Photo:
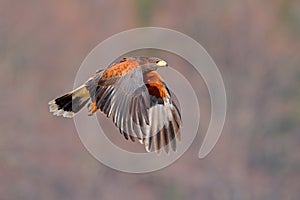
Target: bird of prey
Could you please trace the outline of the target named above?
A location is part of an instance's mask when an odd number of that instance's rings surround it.
[[[180,133],[180,129],[182,125],[180,112],[177,106],[172,99],[171,94],[168,89],[165,82],[156,70],[159,68],[168,66],[167,62],[161,59],[153,57],[136,56],[138,57],[125,57],[114,62],[105,69],[99,70],[83,84],[76,89],[64,95],[49,102],[50,112],[57,116],[61,116],[71,118],[88,103],[89,115],[92,115],[99,110],[104,113],[107,117],[111,117],[115,125],[128,141],[128,139],[133,141],[137,140],[145,146],[146,151],[151,152],[153,151],[158,152],[163,148],[168,153],[170,148],[176,152],[176,147],[181,138]]]

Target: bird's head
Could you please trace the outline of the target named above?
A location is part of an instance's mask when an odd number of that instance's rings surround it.
[[[168,63],[166,61],[159,58],[158,58],[152,57],[154,58],[149,58],[153,60],[150,61],[158,67],[156,68],[163,67],[167,67],[168,65]]]
[[[163,67],[167,67],[168,65],[169,64],[165,61],[159,58],[155,57],[138,57],[138,61],[144,72],[145,71],[154,71],[158,69],[159,68]]]

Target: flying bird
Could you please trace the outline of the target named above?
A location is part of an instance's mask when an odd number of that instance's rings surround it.
[[[163,148],[168,153],[170,149],[176,151],[178,141],[181,141],[180,130],[182,125],[180,112],[173,100],[165,82],[156,70],[159,68],[168,66],[167,62],[159,58],[138,56],[139,57],[125,57],[114,62],[105,69],[99,70],[83,84],[74,90],[49,102],[49,110],[55,115],[71,118],[88,103],[89,115],[92,115],[99,110],[112,120],[115,125],[128,141],[128,139],[133,141],[137,140],[144,145],[147,152],[155,151],[158,152]]]

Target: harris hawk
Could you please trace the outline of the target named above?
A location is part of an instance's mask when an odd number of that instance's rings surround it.
[[[139,57],[125,57],[118,60],[105,69],[99,70],[81,86],[70,92],[49,102],[50,112],[57,116],[61,116],[71,118],[88,103],[89,115],[93,115],[98,110],[102,111],[107,117],[111,117],[115,125],[120,131],[124,135],[125,139],[135,141],[136,139],[145,145],[146,152],[154,151],[158,152],[163,148],[168,153],[170,148],[174,151],[176,151],[177,142],[180,141],[181,116],[178,108],[172,99],[171,94],[168,89],[165,82],[156,70],[161,67],[168,67],[167,62],[159,58],[138,56]]]

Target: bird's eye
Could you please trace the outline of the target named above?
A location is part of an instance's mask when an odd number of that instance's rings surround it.
[[[124,62],[126,61],[126,57],[124,57],[120,60],[120,64],[122,62]]]

